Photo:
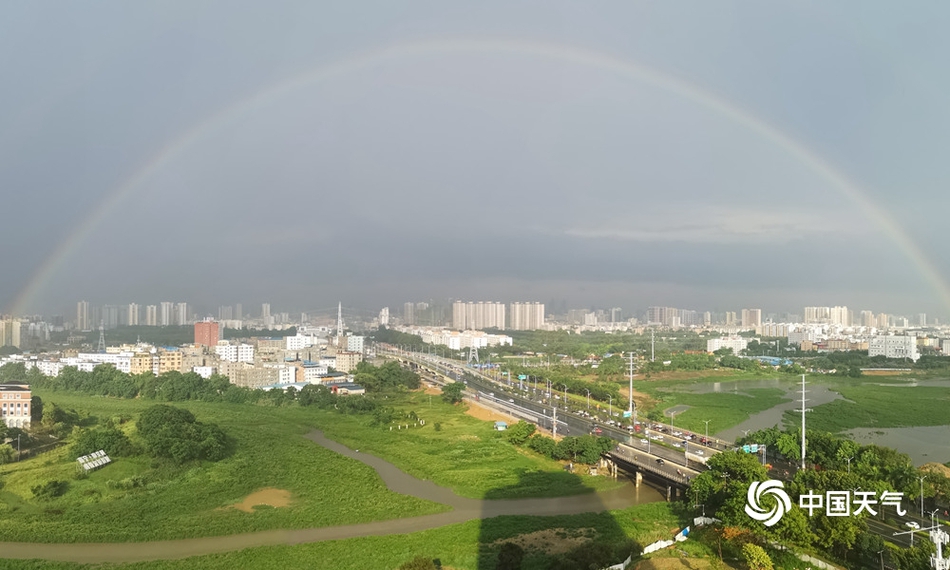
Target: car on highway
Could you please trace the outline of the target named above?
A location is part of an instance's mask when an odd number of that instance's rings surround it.
[[[603,432],[602,428],[596,427],[592,429],[591,433],[594,435],[601,435]]]
[[[647,439],[639,439],[640,443],[645,445],[649,443]]]
[[[701,450],[694,450],[693,453],[697,454],[695,455],[703,456],[704,454],[705,453]]]
[[[657,464],[661,465],[665,464],[665,461],[661,458],[657,458],[656,461]]]
[[[906,524],[904,525],[913,530],[918,530],[920,529],[920,525],[916,522],[912,521],[909,521],[905,523]]]

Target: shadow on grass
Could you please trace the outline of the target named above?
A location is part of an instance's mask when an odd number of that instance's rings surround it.
[[[517,484],[488,491],[483,504],[479,534],[477,568],[481,570],[546,569],[559,570],[593,568],[604,568],[623,561],[631,552],[640,551],[639,546],[629,539],[609,509],[630,503],[632,494],[639,503],[639,490],[630,485],[603,495],[594,494],[579,476],[566,470],[562,472],[528,472],[521,475]],[[499,500],[521,495],[534,494],[553,487],[570,490],[573,495],[554,499],[533,499]],[[653,494],[645,491],[644,500],[655,500]]]

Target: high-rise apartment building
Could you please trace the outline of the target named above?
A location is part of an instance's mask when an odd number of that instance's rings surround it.
[[[188,306],[186,302],[176,303],[175,312],[175,324],[180,325],[186,325],[189,323],[188,310]]]
[[[876,321],[875,316],[872,311],[867,310],[863,310],[861,313],[861,325],[865,327],[876,327]]]
[[[239,320],[243,320],[243,307],[241,303],[237,303],[235,306],[234,315],[234,319]]]
[[[136,303],[130,303],[127,308],[126,324],[130,326],[138,326],[140,323],[140,306]]]
[[[389,307],[385,307],[380,310],[379,317],[379,322],[380,326],[389,326]]]
[[[154,305],[146,305],[146,326],[158,326],[158,306]]]
[[[76,328],[81,331],[86,331],[91,330],[90,313],[90,307],[88,301],[79,301],[77,304],[77,311]]]
[[[267,318],[271,316],[271,310],[270,303],[262,303],[261,318],[266,320]]]
[[[538,302],[515,302],[510,304],[509,309],[509,321],[511,330],[537,330],[543,328],[545,315],[545,305]],[[454,307],[453,309],[453,318],[454,316]]]
[[[506,324],[506,308],[503,303],[493,302],[469,302],[455,301],[453,305],[453,327],[459,330],[480,330],[488,328],[496,328],[504,331]]]
[[[618,323],[623,322],[622,308],[618,307],[610,308],[610,323]]]
[[[194,330],[195,344],[210,347],[216,347],[219,339],[219,326],[217,322],[213,321],[202,321],[194,323]]]
[[[744,328],[756,328],[761,326],[762,322],[762,318],[761,309],[743,309],[741,313],[741,326]]]
[[[174,310],[174,302],[161,302],[160,306],[159,323],[160,326],[170,326],[173,324]]]
[[[117,328],[119,324],[119,307],[114,305],[107,305],[102,307],[102,325],[105,329],[109,330]]]
[[[830,324],[844,327],[848,327],[852,325],[852,320],[851,313],[846,306],[836,306],[834,307],[805,307],[805,324]]]
[[[415,304],[411,302],[405,302],[403,308],[403,325],[415,325]]]
[[[921,327],[926,327],[927,325],[927,317],[926,313],[918,313],[917,325]]]
[[[218,311],[218,320],[233,320],[233,308],[230,306],[219,306]]]

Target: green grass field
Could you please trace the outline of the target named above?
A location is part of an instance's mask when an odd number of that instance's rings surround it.
[[[784,390],[773,388],[756,388],[744,390],[737,394],[725,392],[698,394],[683,392],[664,392],[656,391],[652,394],[656,401],[655,409],[664,410],[677,405],[689,405],[690,409],[675,415],[674,425],[699,433],[705,433],[706,425],[703,420],[709,420],[709,433],[713,434],[741,423],[754,414],[768,409],[787,401]]]
[[[503,432],[494,431],[491,423],[465,415],[460,407],[448,406],[434,396],[430,403],[427,395],[414,393],[394,403],[396,408],[405,412],[412,410],[428,422],[424,428],[392,432],[367,426],[365,418],[354,416],[333,416],[334,421],[321,425],[328,437],[355,449],[364,450],[391,461],[401,469],[421,479],[426,479],[453,489],[460,495],[473,498],[511,498],[561,496],[615,488],[618,484],[610,478],[567,475],[559,463],[542,457],[532,452],[515,448],[505,440]],[[441,423],[441,431],[434,431],[434,422]]]
[[[326,431],[328,436],[352,447],[377,454],[418,477],[435,481],[470,497],[560,496],[613,487],[619,483],[603,478],[567,476],[558,463],[512,447],[487,423],[465,415],[462,409],[444,404],[419,393],[393,397],[396,409],[414,410],[427,421],[426,427],[392,431],[370,426],[367,416],[350,416],[294,406],[278,407],[191,402],[175,403],[192,411],[200,421],[216,423],[237,440],[237,452],[223,461],[177,467],[145,457],[122,458],[82,479],[75,479],[76,463],[66,447],[22,462],[0,466],[0,535],[4,540],[38,542],[121,542],[221,535],[279,528],[306,528],[384,520],[443,511],[445,506],[390,492],[370,467],[331,452],[301,437],[315,426]],[[41,392],[43,400],[105,418],[123,414],[136,416],[153,402]],[[229,507],[254,491],[271,487],[291,492],[292,505],[284,508],[260,508],[249,514]],[[69,489],[64,496],[46,502],[34,499],[30,487],[54,479],[69,481]],[[127,489],[131,477],[140,477],[144,485]],[[437,421],[443,430],[433,429]]]
[[[860,381],[848,382],[834,382],[828,386],[838,392],[848,401],[838,400],[816,407],[808,416],[809,428],[836,433],[858,427],[883,428],[947,425],[950,421],[946,412],[950,399],[950,394],[946,388],[936,387],[903,387],[881,386]]]
[[[236,568],[259,570],[295,568],[339,570],[392,569],[417,555],[441,559],[442,564],[460,570],[477,570],[494,567],[500,542],[520,535],[546,529],[559,529],[559,537],[594,536],[617,543],[631,537],[643,544],[669,537],[682,526],[671,505],[664,503],[654,503],[608,513],[550,517],[502,517],[465,523],[411,534],[360,538],[301,545],[254,548],[236,552],[177,560],[115,565],[85,565],[55,562],[3,560],[4,568],[11,570],[84,570],[91,568],[131,570],[232,570]],[[526,570],[540,570],[548,566],[552,557],[539,549],[529,550],[522,567]]]
[[[313,412],[299,408],[281,408],[189,402],[182,405],[193,411],[200,421],[216,423],[238,441],[235,455],[219,462],[177,467],[145,457],[122,458],[82,479],[75,479],[75,459],[65,447],[23,462],[0,466],[3,488],[0,492],[0,533],[6,540],[39,542],[128,541],[217,535],[277,528],[300,528],[362,522],[440,512],[443,506],[390,492],[370,467],[328,451],[302,437],[315,424]],[[136,415],[152,402],[40,393],[44,400],[105,418],[124,413]],[[268,487],[289,490],[294,500],[290,508],[268,508],[248,514],[228,507],[254,491]],[[44,503],[33,499],[30,488],[38,483],[54,479],[67,480],[70,486],[66,495]],[[115,483],[134,476],[143,477],[145,486],[129,489],[115,488]]]

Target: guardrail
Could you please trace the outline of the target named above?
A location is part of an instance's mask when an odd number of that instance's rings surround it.
[[[631,452],[624,450],[618,446],[612,451],[607,453],[613,458],[622,460],[643,470],[662,477],[665,479],[680,483],[688,486],[689,478],[672,474],[662,469],[658,468],[646,461],[642,460]]]

